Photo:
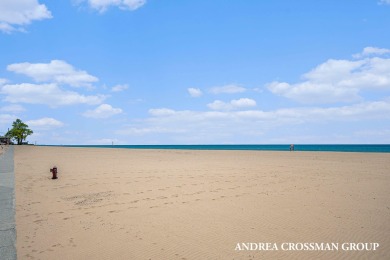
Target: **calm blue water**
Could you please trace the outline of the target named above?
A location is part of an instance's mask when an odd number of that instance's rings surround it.
[[[170,149],[193,150],[256,150],[279,151],[289,151],[290,145],[65,145],[65,147],[76,147],[111,148],[138,149]],[[349,152],[371,152],[390,153],[390,144],[346,144],[331,144],[327,145],[321,144],[307,144],[303,145],[295,144],[295,151],[320,151]]]

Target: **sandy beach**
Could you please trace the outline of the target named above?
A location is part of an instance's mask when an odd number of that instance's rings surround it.
[[[25,146],[15,148],[15,180],[17,247],[18,259],[357,259],[390,259],[390,154],[384,153],[286,152],[256,151],[137,150],[119,149],[45,147]],[[339,250],[281,250],[282,243],[339,243]],[[279,250],[237,250],[237,243],[275,243]],[[379,243],[377,250],[341,250],[342,243]],[[49,169],[54,165],[58,167],[59,179],[52,181]]]

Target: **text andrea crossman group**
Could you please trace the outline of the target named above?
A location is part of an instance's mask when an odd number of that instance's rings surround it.
[[[355,243],[351,242],[339,243],[312,243],[308,242],[300,243],[287,243],[289,242],[281,243],[258,243],[250,242],[248,243],[237,243],[235,247],[235,251],[275,251],[279,250],[286,251],[336,251],[340,250],[345,251],[375,251],[380,247],[379,243]]]

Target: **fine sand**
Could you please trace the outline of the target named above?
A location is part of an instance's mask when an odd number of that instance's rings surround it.
[[[149,150],[69,148],[24,146],[15,148],[15,188],[16,204],[17,254],[19,259],[319,259],[390,259],[390,154],[370,153],[235,151]],[[339,251],[270,251],[235,251],[237,243],[296,243],[301,242],[340,243]],[[377,251],[342,251],[341,244],[346,242],[380,243]],[[51,180],[50,167],[58,166],[59,179]]]

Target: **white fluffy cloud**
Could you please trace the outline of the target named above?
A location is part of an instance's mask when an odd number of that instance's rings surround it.
[[[87,2],[90,7],[97,10],[102,13],[106,11],[110,6],[115,6],[123,10],[128,10],[132,11],[137,9],[143,6],[146,2],[146,0],[79,0],[78,3]]]
[[[268,89],[273,93],[303,103],[311,103],[309,104],[321,103],[351,102],[357,101],[361,99],[358,94],[358,89],[353,89],[339,88],[331,84],[321,84],[309,82],[304,82],[297,84],[291,84],[284,82],[272,82],[267,85]]]
[[[119,84],[111,88],[111,91],[114,92],[120,92],[125,90],[128,89],[128,85],[126,84]]]
[[[98,81],[98,78],[89,74],[85,71],[75,69],[73,66],[64,61],[60,60],[53,60],[49,63],[30,63],[28,62],[11,64],[7,66],[7,70],[10,71],[28,76],[37,82],[54,82],[60,84],[67,84],[71,86],[77,87],[84,86],[89,87],[93,83]]]
[[[123,112],[122,109],[118,108],[113,108],[111,105],[107,104],[103,104],[92,110],[89,110],[84,113],[83,112],[83,116],[91,118],[95,118],[98,119],[103,118],[107,118]]]
[[[202,96],[203,93],[202,92],[199,88],[188,88],[187,90],[191,97],[198,97]]]
[[[359,95],[360,90],[385,90],[390,89],[390,59],[381,57],[371,57],[353,61],[347,60],[329,60],[303,75],[303,81],[298,83],[292,84],[285,82],[272,82],[266,85],[272,93],[279,95],[304,103],[324,103],[347,102],[354,102],[362,99]],[[379,49],[371,48],[362,52],[368,54],[385,54],[385,49]]]
[[[0,0],[0,31],[8,33],[18,30],[23,32],[24,26],[29,24],[35,20],[40,20],[52,18],[51,12],[47,8],[44,4],[39,4],[38,0]]]
[[[252,99],[246,98],[240,98],[242,99],[232,100],[228,103],[218,100],[216,100],[213,102],[207,105],[210,109],[215,110],[228,110],[239,109],[243,108],[252,107],[256,106],[256,101]]]
[[[15,103],[42,104],[47,105],[51,107],[56,107],[66,105],[83,104],[96,105],[101,103],[105,98],[105,96],[99,95],[90,95],[88,96],[82,95],[76,92],[63,90],[53,83],[49,84],[37,84],[24,83],[20,84],[8,84],[0,87],[0,94],[5,95],[4,101]]]
[[[241,108],[252,107],[256,106],[256,101],[252,99],[246,98],[241,98],[237,100],[233,100],[229,103],[231,103],[233,107],[237,108]]]
[[[232,107],[230,103],[227,103],[220,100],[216,100],[211,103],[210,103],[207,105],[210,109],[215,110],[228,110],[232,109]]]
[[[390,49],[381,48],[373,47],[365,47],[361,53],[355,54],[352,56],[355,58],[361,58],[366,56],[375,55],[381,55],[388,54],[390,53]],[[389,1],[390,3],[390,0]]]
[[[214,94],[223,94],[221,93],[230,94],[241,93],[246,91],[246,88],[240,86],[235,84],[229,84],[229,85],[214,87],[210,89],[210,92]]]
[[[26,123],[31,129],[36,130],[50,130],[55,128],[59,128],[64,126],[64,123],[53,118],[52,118],[44,117],[46,118],[41,118],[39,119],[26,121]]]

